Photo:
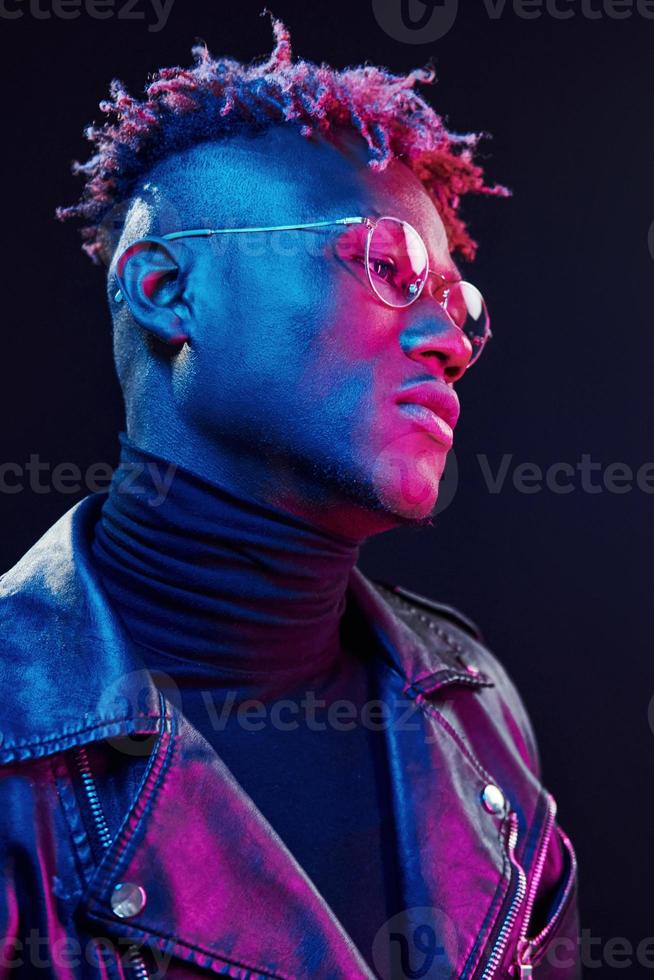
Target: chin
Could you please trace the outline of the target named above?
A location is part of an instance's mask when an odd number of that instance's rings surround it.
[[[429,519],[437,505],[441,480],[446,463],[448,450],[431,437],[421,433],[412,433],[400,437],[387,444],[376,459],[373,474],[373,481],[376,493],[384,509],[394,514],[403,522],[424,522]]]

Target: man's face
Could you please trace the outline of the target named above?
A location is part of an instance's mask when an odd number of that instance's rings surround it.
[[[172,385],[181,412],[202,445],[231,454],[232,471],[246,474],[251,496],[257,494],[257,484],[277,487],[276,502],[310,515],[313,507],[335,513],[339,506],[375,515],[379,528],[427,517],[434,508],[458,410],[452,385],[464,371],[471,353],[469,342],[448,318],[428,288],[412,306],[400,310],[385,305],[373,294],[357,255],[362,257],[367,228],[359,227],[222,236],[182,240],[193,256],[186,292],[192,307],[191,340],[177,360]],[[345,138],[337,147],[320,139],[308,140],[289,128],[279,128],[253,139],[231,142],[229,152],[212,143],[193,150],[202,155],[202,168],[191,192],[197,196],[196,221],[179,223],[172,208],[167,231],[193,227],[228,227],[294,224],[356,216],[395,216],[417,228],[427,246],[431,269],[458,279],[439,215],[418,179],[398,161],[381,174],[369,170],[367,150],[360,139]],[[436,397],[441,423],[422,402]],[[193,168],[178,171],[188,190]],[[149,190],[158,190],[156,171]]]

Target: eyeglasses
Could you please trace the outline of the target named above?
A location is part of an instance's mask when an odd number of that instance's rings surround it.
[[[161,236],[165,241],[186,238],[207,238],[223,234],[261,233],[318,229],[336,226],[364,226],[367,230],[364,243],[361,236],[342,235],[337,247],[337,253],[342,260],[359,265],[365,269],[368,284],[376,298],[389,307],[401,309],[409,307],[418,300],[429,282],[428,292],[439,304],[453,324],[460,329],[470,342],[472,351],[468,367],[478,359],[491,334],[489,314],[482,294],[473,284],[461,279],[448,279],[440,273],[430,269],[427,248],[420,234],[407,222],[394,217],[385,216],[375,219],[364,217],[347,217],[336,220],[289,225],[219,229],[198,229],[173,232]],[[115,295],[115,301],[122,302],[124,293],[119,289]]]

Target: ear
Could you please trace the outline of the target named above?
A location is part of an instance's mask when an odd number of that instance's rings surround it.
[[[185,286],[190,265],[191,253],[182,245],[173,245],[164,239],[156,236],[147,236],[131,244],[119,257],[115,266],[115,276],[119,288],[115,297],[118,302],[126,302],[136,322],[164,343],[172,345],[182,344],[189,339],[188,333],[190,313],[185,293]]]

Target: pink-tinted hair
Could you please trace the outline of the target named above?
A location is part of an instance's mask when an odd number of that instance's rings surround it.
[[[161,68],[146,87],[143,101],[132,97],[117,78],[110,85],[111,99],[100,102],[100,109],[109,117],[102,126],[88,125],[84,133],[95,149],[86,163],[73,162],[72,171],[86,179],[79,203],[55,209],[59,220],[82,220],[83,249],[96,264],[108,261],[102,223],[120,203],[128,201],[139,179],[164,158],[204,141],[224,137],[244,126],[254,130],[283,122],[296,125],[305,137],[317,132],[328,138],[335,129],[346,127],[358,132],[370,148],[369,167],[382,171],[392,159],[400,159],[410,167],[428,191],[445,223],[450,249],[471,260],[477,248],[460,213],[461,196],[472,193],[506,196],[509,192],[502,186],[486,186],[482,169],[472,158],[481,134],[456,134],[447,130],[443,120],[415,89],[416,83],[432,83],[436,76],[431,65],[400,77],[383,68],[367,65],[341,70],[301,60],[293,61],[289,31],[281,21],[272,17],[275,44],[268,61],[246,65],[232,59],[212,57],[205,43],[193,45],[194,66]]]

